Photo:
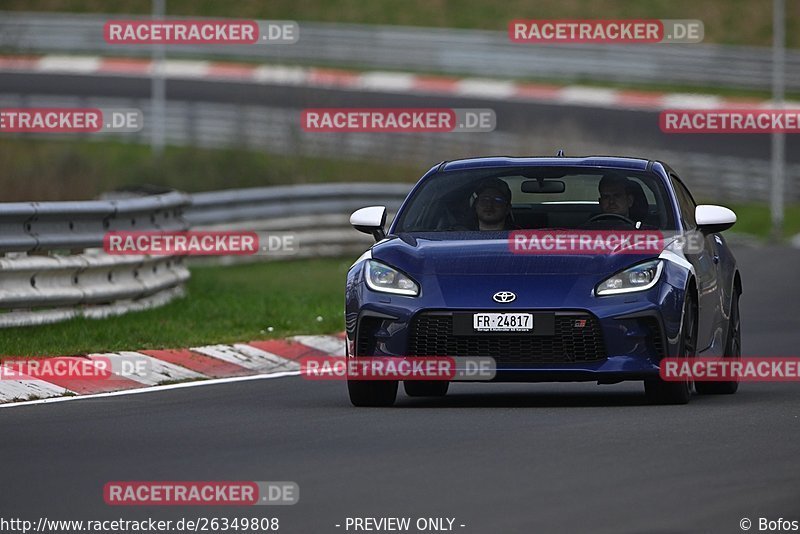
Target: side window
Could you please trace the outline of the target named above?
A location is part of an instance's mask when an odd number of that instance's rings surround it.
[[[675,190],[679,206],[682,213],[682,218],[687,228],[692,229],[696,228],[695,212],[696,204],[686,188],[677,178],[677,177],[671,174],[670,177]]]

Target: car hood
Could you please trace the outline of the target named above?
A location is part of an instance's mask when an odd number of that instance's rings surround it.
[[[637,262],[657,256],[651,252],[645,254],[631,253],[609,254],[523,254],[510,250],[508,238],[486,239],[455,238],[433,239],[404,235],[400,237],[394,237],[375,245],[372,250],[372,257],[412,275],[463,275],[482,276],[505,275],[548,275],[613,274]]]

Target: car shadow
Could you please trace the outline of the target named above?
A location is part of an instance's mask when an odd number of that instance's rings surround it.
[[[574,389],[568,386],[542,388],[537,390],[535,384],[523,388],[516,384],[513,388],[505,391],[501,388],[485,391],[479,389],[461,390],[453,387],[445,397],[408,397],[400,388],[395,406],[405,408],[523,408],[527,407],[556,408],[599,407],[625,407],[656,406],[649,403],[641,386],[637,387],[632,384],[626,386],[622,389],[612,386],[592,386],[591,390],[580,386]],[[734,396],[701,395],[693,394],[690,404],[704,404],[734,400]],[[611,387],[614,389],[603,389],[603,387]]]
[[[395,406],[405,408],[514,408],[537,407],[545,408],[604,407],[644,406],[650,405],[643,392],[617,392],[583,393],[548,392],[512,393],[497,392],[477,393],[449,393],[446,397],[436,398],[427,398],[409,397],[399,393]]]

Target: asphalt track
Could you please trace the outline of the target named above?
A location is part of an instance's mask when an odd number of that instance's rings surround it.
[[[686,151],[711,155],[763,159],[768,164],[770,157],[770,136],[757,134],[741,135],[663,134],[658,128],[658,111],[638,111],[546,103],[540,103],[446,96],[414,95],[277,85],[195,80],[167,80],[167,100],[235,103],[299,109],[310,107],[425,107],[494,108],[497,118],[497,130],[527,135],[532,139],[531,155],[555,154],[556,149],[564,148],[567,155],[579,155],[570,146],[593,147],[633,147],[642,152],[627,155],[646,156],[648,150]],[[0,93],[51,95],[99,96],[125,98],[150,98],[150,79],[118,76],[82,76],[45,73],[0,73]],[[786,140],[786,161],[793,163],[800,162],[800,136],[787,135]],[[674,167],[679,168],[679,162],[670,162]]]
[[[343,533],[345,517],[455,517],[456,533],[625,533],[740,532],[739,520],[750,517],[757,533],[758,517],[800,519],[800,383],[744,384],[735,396],[696,397],[686,406],[646,406],[640,383],[599,386],[591,384],[458,384],[443,401],[413,400],[401,394],[397,406],[387,409],[351,408],[341,382],[314,382],[292,377],[106,398],[0,409],[0,518],[86,519],[271,516],[280,518],[281,533]],[[782,248],[736,248],[743,278],[742,314],[744,355],[796,355],[800,317],[799,251]],[[103,503],[102,486],[112,480],[292,480],[300,485],[300,502],[294,506],[238,508],[226,507],[109,507]]]

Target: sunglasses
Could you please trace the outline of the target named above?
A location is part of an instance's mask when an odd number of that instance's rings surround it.
[[[477,200],[478,204],[485,205],[489,205],[493,203],[499,205],[505,205],[509,202],[503,197],[481,196]]]

